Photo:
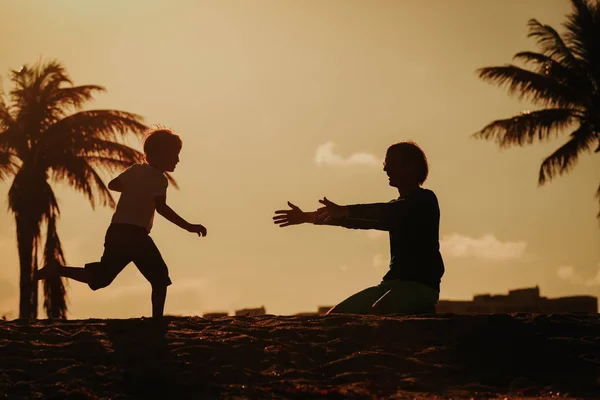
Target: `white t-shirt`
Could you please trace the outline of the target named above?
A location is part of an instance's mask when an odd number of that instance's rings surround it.
[[[116,209],[112,219],[112,223],[124,223],[144,227],[149,233],[152,228],[155,210],[155,198],[159,196],[166,196],[168,181],[163,172],[148,164],[134,164],[118,176],[118,180],[122,183],[123,187]]]

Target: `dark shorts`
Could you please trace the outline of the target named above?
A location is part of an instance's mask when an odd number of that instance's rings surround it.
[[[171,284],[167,266],[154,242],[145,229],[137,226],[125,224],[111,224],[106,232],[103,255],[100,262],[89,263],[84,266],[91,273],[88,284],[93,291],[108,286],[115,278],[129,263],[133,262],[145,278],[150,282],[153,287],[165,287]]]

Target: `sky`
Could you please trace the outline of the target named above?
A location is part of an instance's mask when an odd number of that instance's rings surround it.
[[[510,289],[539,286],[543,296],[600,295],[600,224],[596,218],[599,156],[584,153],[573,172],[539,188],[536,182],[541,160],[566,141],[568,130],[551,141],[525,147],[500,150],[494,142],[474,139],[472,135],[490,122],[533,108],[476,77],[476,68],[509,63],[516,52],[537,49],[533,40],[527,38],[527,21],[533,17],[558,29],[571,5],[565,0],[486,1],[482,0],[293,1],[289,0],[224,1],[110,0],[2,0],[0,32],[0,75],[5,90],[9,90],[8,71],[27,64],[55,59],[64,63],[75,85],[98,84],[107,88],[87,108],[110,108],[141,114],[147,123],[171,127],[184,140],[181,161],[173,175],[181,189],[169,188],[167,203],[189,222],[205,224],[209,236],[200,239],[157,216],[151,233],[169,267],[171,279],[165,311],[169,315],[191,315],[264,306],[268,313],[285,315],[316,310],[318,306],[333,305],[357,291],[379,283],[390,259],[386,233],[307,225],[280,228],[272,223],[273,210],[285,208],[288,200],[306,210],[315,210],[323,195],[340,204],[388,201],[398,196],[382,170],[382,159],[389,144],[413,139],[425,150],[430,163],[430,175],[424,186],[437,194],[441,209],[440,242],[446,269],[441,286],[440,299],[470,299],[480,293],[504,294]],[[79,282],[68,282],[69,318],[131,318],[151,315],[150,287],[132,263],[107,288],[94,292]],[[112,209],[92,209],[83,196],[60,184],[55,185],[62,212],[58,227],[69,265],[79,266],[100,259]],[[11,181],[0,182],[0,196],[4,205],[0,218],[0,314],[15,319],[18,308],[18,263],[14,221],[5,198]]]

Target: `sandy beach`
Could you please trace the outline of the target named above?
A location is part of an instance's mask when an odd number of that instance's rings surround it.
[[[471,316],[446,315],[405,317],[345,316],[280,316],[203,318],[197,317],[167,317],[159,323],[150,319],[49,321],[45,320],[29,324],[21,321],[0,321],[0,399],[131,399],[136,398],[197,399],[287,399],[322,398],[327,399],[450,398],[592,398],[600,396],[600,320],[598,316],[564,315],[499,314]]]

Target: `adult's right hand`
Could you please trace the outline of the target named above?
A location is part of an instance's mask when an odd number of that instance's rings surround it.
[[[300,208],[288,201],[287,203],[290,208],[289,210],[279,210],[275,211],[275,216],[273,217],[274,223],[282,227],[300,224],[308,222],[308,217],[307,213],[303,212]]]

